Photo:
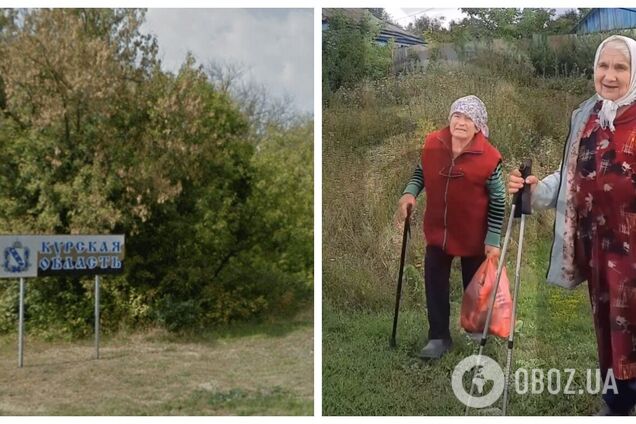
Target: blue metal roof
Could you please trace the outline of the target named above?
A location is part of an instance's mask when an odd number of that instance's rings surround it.
[[[404,32],[400,32],[383,29],[380,33],[375,40],[383,43],[387,43],[390,38],[394,39],[396,44],[401,45],[424,45],[424,40],[421,38]]]
[[[396,25],[381,20],[372,15],[364,9],[331,9],[327,8],[322,10],[322,31],[329,29],[329,18],[335,14],[340,13],[355,21],[367,16],[374,22],[378,22],[381,26],[380,32],[375,38],[376,42],[384,45],[388,43],[390,38],[399,46],[425,45],[426,43],[423,37],[411,33]]]
[[[581,34],[602,32],[614,30],[636,28],[636,9],[628,8],[594,8],[584,16],[580,23],[575,27],[575,32]]]

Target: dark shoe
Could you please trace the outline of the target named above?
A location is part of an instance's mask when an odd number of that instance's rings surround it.
[[[629,415],[629,411],[623,412],[612,409],[607,405],[605,403],[603,406],[596,415],[597,416],[627,416]]]
[[[421,351],[419,355],[420,359],[438,359],[442,357],[447,351],[449,351],[452,345],[452,341],[449,339],[431,339],[427,344]]]

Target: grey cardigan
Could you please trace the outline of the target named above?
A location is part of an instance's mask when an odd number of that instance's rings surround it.
[[[583,130],[591,112],[597,100],[596,94],[584,102],[572,113],[570,127],[563,158],[559,170],[541,180],[538,184],[532,196],[532,208],[541,209],[556,208],[556,215],[552,248],[550,256],[550,262],[547,274],[547,282],[566,288],[573,288],[585,280],[579,274],[572,280],[566,278],[563,272],[564,256],[563,246],[564,242],[566,196],[568,192],[567,178],[561,178],[562,173],[565,174],[569,153],[574,145],[579,142]]]

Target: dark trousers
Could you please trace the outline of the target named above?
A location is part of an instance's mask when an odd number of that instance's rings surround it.
[[[607,393],[602,396],[609,408],[618,413],[627,415],[636,405],[636,377],[635,379],[623,380],[616,379],[616,383],[618,391],[616,394],[610,389]]]
[[[452,261],[454,257],[446,254],[440,247],[432,246],[427,246],[425,256],[425,276],[424,274],[425,284],[426,300],[428,313],[429,331],[428,335],[429,339],[450,339],[449,323],[450,313],[449,288],[449,281]],[[462,278],[464,290],[465,290],[476,272],[485,259],[485,254],[473,257],[461,257]]]

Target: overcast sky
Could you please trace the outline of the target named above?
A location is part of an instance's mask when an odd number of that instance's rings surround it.
[[[313,9],[148,9],[142,31],[157,35],[164,70],[176,72],[183,62],[187,52],[192,52],[199,64],[205,65],[210,61],[239,64],[250,70],[246,78],[263,85],[275,97],[291,96],[298,111],[304,113],[313,113],[313,45]]]
[[[404,8],[390,7],[385,9],[389,15],[391,15],[396,23],[404,27],[417,18],[424,15],[433,18],[445,17],[444,22],[447,27],[450,20],[461,20],[465,15],[461,12],[459,8]]]

